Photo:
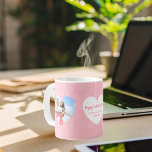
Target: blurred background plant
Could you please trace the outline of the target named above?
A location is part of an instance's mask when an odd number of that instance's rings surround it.
[[[75,7],[80,9],[82,13],[76,13],[76,17],[82,19],[79,21],[75,22],[71,25],[67,26],[66,29],[68,31],[79,31],[94,32],[98,32],[105,36],[109,41],[111,46],[112,56],[116,56],[118,55],[118,51],[119,41],[123,36],[126,30],[128,24],[131,19],[138,14],[138,13],[152,4],[152,0],[146,0],[142,1],[136,0],[96,0],[92,1],[86,0],[65,0],[66,2]],[[141,20],[152,20],[152,17],[142,17]]]
[[[20,26],[18,32],[21,38],[21,52],[22,68],[35,68],[52,67],[71,66],[75,66],[81,64],[76,56],[76,51],[80,43],[84,38],[89,35],[84,32],[78,32],[80,33],[72,32],[70,33],[65,31],[65,27],[75,21],[76,21],[74,14],[78,12],[78,10],[72,7],[68,6],[65,1],[59,0],[52,1],[52,0],[23,0],[19,2],[19,5],[14,9],[9,9],[9,14],[16,19],[20,21]]]

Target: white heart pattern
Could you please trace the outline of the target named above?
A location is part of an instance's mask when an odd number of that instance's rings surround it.
[[[98,101],[95,97],[89,97],[84,100],[83,105],[83,109],[86,115],[93,123],[98,124],[100,121],[101,120],[103,111],[102,108],[103,95],[101,95],[98,97]]]

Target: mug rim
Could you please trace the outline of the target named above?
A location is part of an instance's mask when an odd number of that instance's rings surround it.
[[[56,82],[73,83],[89,83],[98,82],[102,82],[104,81],[100,78],[94,77],[62,77],[60,78],[56,78],[55,81]]]

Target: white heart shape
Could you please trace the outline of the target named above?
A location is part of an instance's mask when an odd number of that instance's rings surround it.
[[[103,96],[101,94],[98,99],[98,100],[94,97],[89,97],[84,100],[83,105],[83,109],[86,115],[93,123],[98,124],[100,121],[102,117],[103,110],[102,109],[103,105],[102,107]]]

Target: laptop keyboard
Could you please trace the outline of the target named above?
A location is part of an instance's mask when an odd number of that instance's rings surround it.
[[[128,107],[131,108],[137,108],[152,107],[152,103],[150,102],[145,101],[141,99],[136,98],[123,94],[113,91],[109,89],[104,89],[104,94],[103,99],[104,97],[104,102],[106,102],[116,106],[120,107],[124,109],[127,109]]]

